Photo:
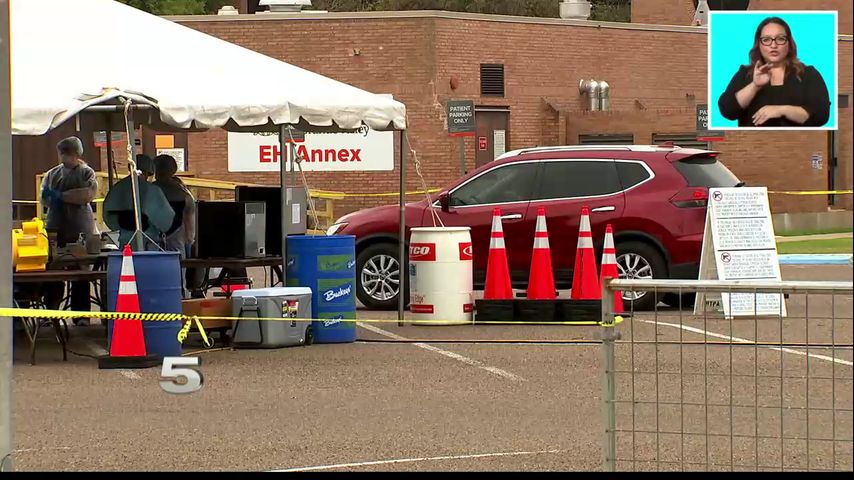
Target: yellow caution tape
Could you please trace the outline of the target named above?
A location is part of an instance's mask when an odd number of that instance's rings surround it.
[[[818,191],[768,191],[769,194],[798,195],[837,195],[850,194],[854,193],[854,190],[820,190]]]
[[[166,313],[132,313],[110,312],[80,312],[61,310],[9,308],[0,308],[0,317],[19,317],[53,319],[93,318],[111,320],[171,321],[180,321],[185,323],[178,335],[179,341],[185,339],[192,323],[195,323],[204,341],[208,344],[207,337],[201,325],[201,321],[212,320],[238,321],[243,320],[280,321],[307,323],[323,319],[270,317],[187,316],[182,314]],[[610,327],[623,322],[623,317],[615,316],[613,324],[594,321],[536,322],[510,321],[489,321],[461,322],[457,320],[416,320],[419,325],[433,324],[445,326],[474,324],[481,325],[541,325],[606,326]],[[399,323],[398,319],[341,319],[339,323]]]
[[[314,198],[319,198],[338,199],[358,197],[392,197],[399,196],[400,192],[376,193],[349,193],[333,191],[315,190],[310,190],[310,196]],[[442,190],[438,188],[432,188],[434,189],[410,191],[404,193],[407,195],[412,195],[428,193],[434,193]]]

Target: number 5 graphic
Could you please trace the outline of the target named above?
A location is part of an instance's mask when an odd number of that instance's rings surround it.
[[[197,392],[202,388],[204,381],[202,373],[198,370],[193,368],[174,368],[177,367],[200,367],[201,363],[201,358],[197,357],[164,357],[161,372],[160,386],[165,392],[175,394],[185,394]],[[183,378],[184,382],[176,381]]]

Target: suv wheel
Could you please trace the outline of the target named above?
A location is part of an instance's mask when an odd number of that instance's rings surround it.
[[[399,264],[397,246],[391,243],[382,243],[368,246],[357,255],[357,296],[360,302],[368,308],[378,310],[392,310],[397,308],[400,283],[400,276],[401,270]]]
[[[646,243],[634,241],[621,243],[616,246],[617,256],[617,265],[620,279],[641,279],[666,278],[664,261],[660,253],[653,247]],[[626,291],[622,293],[624,308],[628,311],[632,309],[637,310],[650,310],[654,308],[658,301],[653,292],[641,291]]]

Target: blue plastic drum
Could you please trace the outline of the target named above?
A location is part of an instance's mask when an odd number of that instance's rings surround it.
[[[182,286],[180,256],[178,252],[134,252],[133,260],[141,313],[182,313]],[[147,353],[164,357],[182,355],[182,347],[176,338],[182,326],[180,321],[142,321]],[[115,311],[120,279],[123,254],[116,252],[108,255],[107,286],[107,299],[109,311]],[[108,342],[112,340],[112,320],[108,324]]]
[[[309,287],[312,291],[312,330],[315,343],[345,343],[354,342],[357,337],[355,322],[342,320],[356,320],[355,237],[347,235],[333,236],[288,236],[287,241],[287,286]]]

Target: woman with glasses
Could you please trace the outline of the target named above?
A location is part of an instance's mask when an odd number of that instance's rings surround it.
[[[749,52],[750,64],[742,66],[732,78],[727,88],[718,100],[719,111],[726,119],[737,120],[740,127],[765,127],[820,127],[827,123],[829,116],[830,101],[827,87],[821,75],[814,67],[805,65],[798,59],[796,44],[788,24],[780,17],[768,17],[761,22],[755,32],[753,48]]]

